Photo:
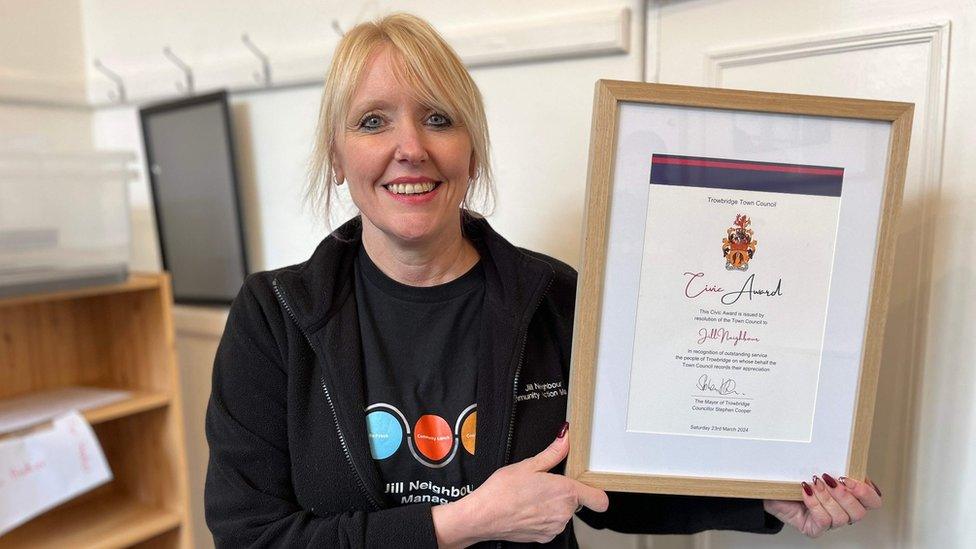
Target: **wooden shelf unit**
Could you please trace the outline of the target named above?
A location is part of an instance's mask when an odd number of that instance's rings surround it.
[[[113,481],[56,507],[0,537],[0,549],[27,547],[115,548],[128,547],[190,548],[191,538],[188,518],[186,453],[179,376],[175,353],[170,278],[165,274],[134,274],[124,283],[69,291],[0,299],[0,400],[55,388],[80,385],[133,391],[130,398],[83,412],[93,426],[113,473]]]

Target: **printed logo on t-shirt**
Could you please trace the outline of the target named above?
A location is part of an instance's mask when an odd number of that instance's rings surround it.
[[[477,405],[472,404],[460,412],[452,427],[444,418],[434,414],[423,414],[411,425],[401,411],[393,405],[385,403],[375,403],[366,408],[366,421],[370,451],[374,460],[385,460],[396,454],[402,448],[404,439],[410,453],[416,461],[430,468],[441,468],[453,461],[460,447],[470,455],[474,455],[476,443]]]
[[[464,497],[474,489],[471,484],[459,486],[439,484],[431,481],[414,480],[406,482],[400,481],[387,483],[385,492],[398,500],[400,504],[423,503],[444,504]]]
[[[522,402],[547,399],[562,397],[566,397],[568,393],[564,387],[562,380],[554,379],[553,380],[536,382],[527,382],[521,385],[518,393],[516,397],[516,402]]]

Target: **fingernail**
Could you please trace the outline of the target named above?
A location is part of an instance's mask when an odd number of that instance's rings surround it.
[[[848,479],[846,476],[839,476],[837,480],[846,487],[848,487],[847,483]]]
[[[837,483],[835,479],[830,475],[828,473],[824,473],[823,475],[823,479],[826,484],[832,489],[837,487]]]
[[[818,476],[816,475],[815,474],[812,478],[813,482],[813,485],[816,486],[819,484],[820,480]]]
[[[811,486],[806,482],[805,481],[800,483],[806,495],[811,496],[813,495],[813,490]]]
[[[866,479],[870,484],[876,492],[880,498],[882,495],[882,493],[876,484],[872,480],[868,479]]]
[[[564,421],[558,433],[557,438],[563,438],[566,434],[569,428],[569,421]]]

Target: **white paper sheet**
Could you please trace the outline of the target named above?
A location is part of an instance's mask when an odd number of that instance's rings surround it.
[[[58,416],[73,410],[85,410],[113,403],[128,398],[132,392],[121,390],[114,390],[91,387],[73,386],[45,391],[8,399],[0,400],[0,435],[47,422]]]
[[[781,168],[783,172],[689,166],[687,170],[713,170],[718,184],[725,173],[742,172],[751,178],[768,180],[766,192],[658,184],[650,183],[628,414],[628,430],[679,435],[810,442],[812,433],[840,197],[803,194],[803,189],[818,187],[799,178],[819,179],[826,176],[797,174],[800,167],[714,161],[710,164]],[[749,252],[740,268],[733,267],[721,253],[732,229],[752,235]],[[734,225],[740,219],[749,225],[743,230]],[[789,192],[771,192],[779,186]]]
[[[14,437],[0,441],[0,535],[55,506],[112,479],[112,474],[100,445],[91,427],[76,410],[55,419],[52,428],[42,430],[20,437]]]

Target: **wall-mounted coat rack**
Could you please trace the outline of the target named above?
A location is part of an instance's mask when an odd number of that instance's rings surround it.
[[[97,57],[93,63],[94,67],[100,72],[115,83],[116,87],[115,91],[109,91],[108,94],[109,99],[118,103],[126,103],[126,91],[123,79],[116,73],[107,68]]]
[[[200,58],[178,57],[168,45],[163,50],[167,63],[163,64],[153,55],[122,56],[116,59],[104,54],[95,59],[95,68],[108,80],[92,79],[87,82],[88,90],[109,101],[96,99],[89,92],[88,99],[65,100],[60,90],[43,93],[7,96],[0,92],[0,103],[36,104],[48,107],[88,109],[166,100],[173,97],[170,63],[180,70],[183,77],[174,84],[181,95],[195,96],[197,89],[226,89],[233,94],[262,93],[272,90],[321,85],[336,41],[355,21],[343,22],[331,18],[329,25],[334,33],[295,38],[294,44],[257,45],[247,31],[239,35],[248,53],[235,46],[216,52],[207,52]],[[632,18],[630,7],[614,7],[551,15],[544,19],[535,19],[518,22],[479,23],[444,30],[444,35],[469,67],[569,58],[625,54],[630,51]],[[260,70],[255,70],[255,58]]]
[[[188,95],[192,95],[194,91],[194,79],[193,72],[189,65],[184,62],[172,52],[169,46],[163,47],[163,54],[184,73],[184,81],[182,82],[176,81],[176,89]]]
[[[259,60],[261,64],[261,73],[253,73],[255,81],[266,87],[271,87],[272,83],[270,62],[268,56],[261,51],[253,42],[247,33],[243,33],[241,37],[243,43]]]

